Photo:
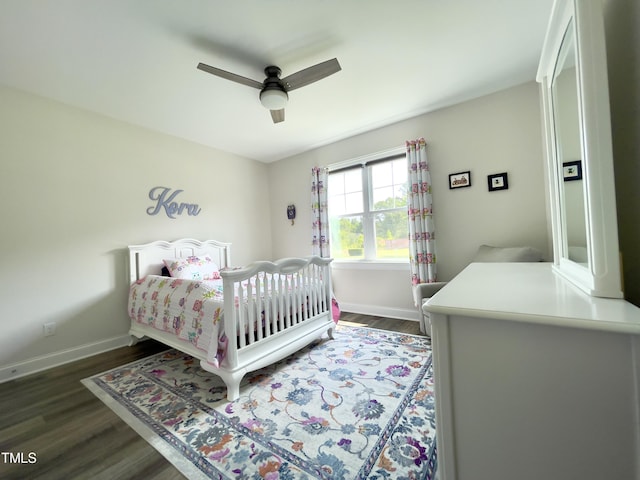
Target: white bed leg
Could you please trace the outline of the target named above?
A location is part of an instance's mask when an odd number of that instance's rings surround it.
[[[236,400],[239,398],[239,394],[240,380],[232,382],[226,382],[227,388],[227,400],[231,402]]]
[[[201,360],[200,364],[203,369],[220,377],[227,387],[227,397],[228,401],[233,401],[239,398],[239,393],[241,381],[247,371],[243,369],[233,372],[226,371],[223,369],[213,369],[205,360]]]
[[[130,334],[130,338],[129,341],[128,346],[132,347],[136,345],[140,340],[140,338]]]

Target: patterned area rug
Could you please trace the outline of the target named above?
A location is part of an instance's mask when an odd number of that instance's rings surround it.
[[[237,401],[227,402],[225,386],[218,377],[201,369],[197,360],[173,349],[84,380],[84,384],[148,441],[189,478],[250,479],[432,479],[436,471],[435,422],[430,341],[423,337],[365,328],[340,326],[333,340],[321,340],[274,365],[246,375]]]

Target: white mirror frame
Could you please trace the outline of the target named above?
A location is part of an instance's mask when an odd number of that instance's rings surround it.
[[[551,211],[551,217],[554,254],[554,270],[559,274],[592,296],[616,298],[623,298],[621,279],[615,193],[608,84],[602,0],[555,0],[538,69],[537,81],[541,83],[541,90]],[[585,201],[588,264],[578,264],[563,254],[566,242],[563,236],[562,220],[561,187],[564,180],[560,173],[560,165],[555,132],[552,88],[554,72],[562,43],[567,28],[574,28],[576,55],[576,71],[578,79],[578,99],[581,123],[580,128]]]

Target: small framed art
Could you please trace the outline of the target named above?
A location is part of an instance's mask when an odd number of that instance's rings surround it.
[[[564,181],[571,181],[578,180],[582,179],[582,171],[581,160],[574,161],[568,162],[563,163],[563,175]]]
[[[449,188],[451,189],[467,187],[471,187],[471,178],[470,171],[466,171],[464,172],[455,173],[449,175]]]
[[[502,173],[488,175],[487,180],[488,178],[488,190],[491,191],[504,190],[508,189],[508,175],[506,171]]]

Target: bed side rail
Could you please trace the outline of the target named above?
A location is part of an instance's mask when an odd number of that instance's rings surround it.
[[[237,365],[237,351],[322,315],[331,315],[331,289],[330,264],[332,259],[311,256],[304,258],[284,258],[274,262],[264,261],[255,262],[243,268],[221,272],[224,288],[224,329],[228,342],[227,360],[232,369]]]

